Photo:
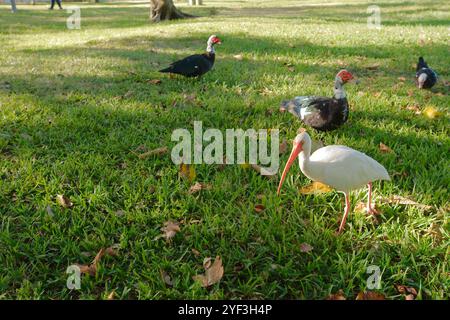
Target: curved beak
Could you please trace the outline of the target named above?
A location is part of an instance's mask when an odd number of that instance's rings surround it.
[[[294,145],[289,158],[283,171],[282,175],[277,191],[277,195],[279,195],[282,185],[290,168],[292,164],[298,156],[301,151],[303,150],[302,148],[302,144],[301,142],[296,145]]]

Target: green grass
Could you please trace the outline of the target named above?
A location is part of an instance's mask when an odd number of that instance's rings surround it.
[[[103,299],[113,290],[122,299],[241,299],[322,299],[341,289],[351,300],[366,287],[366,266],[377,265],[383,271],[381,292],[391,299],[404,299],[394,288],[395,283],[416,287],[419,299],[449,299],[449,158],[448,85],[442,81],[431,91],[417,91],[413,85],[414,63],[421,54],[445,81],[450,69],[448,50],[449,5],[447,1],[381,1],[383,27],[380,31],[366,29],[366,1],[346,1],[332,5],[312,5],[319,1],[285,1],[207,2],[203,8],[182,8],[200,18],[150,25],[146,4],[82,5],[82,30],[66,30],[66,11],[48,11],[45,6],[19,5],[19,12],[13,15],[5,5],[0,6],[0,299]],[[281,198],[276,196],[276,183],[238,165],[219,170],[215,165],[196,165],[197,179],[214,187],[195,196],[187,193],[191,184],[178,178],[178,169],[167,156],[139,160],[133,151],[142,145],[149,149],[175,145],[169,139],[174,128],[191,128],[194,120],[202,120],[204,128],[279,128],[282,138],[293,139],[300,124],[293,116],[277,112],[280,100],[302,94],[331,95],[333,78],[340,67],[353,71],[362,81],[361,86],[346,86],[351,107],[349,122],[338,130],[322,134],[309,130],[312,137],[328,144],[344,144],[364,152],[385,165],[394,180],[374,185],[382,213],[377,221],[359,212],[351,213],[343,234],[335,236],[343,208],[342,196],[336,193],[314,196],[300,196],[297,189],[309,183],[297,167],[292,169]],[[224,40],[218,49],[215,69],[199,80],[171,79],[154,71],[176,59],[204,49],[207,37],[214,32]],[[73,263],[89,263],[99,249],[119,243],[119,256],[102,258],[97,276],[83,276],[81,290],[66,289],[66,268]],[[223,258],[225,273],[221,282],[206,290],[191,279],[202,271],[203,258],[218,255]],[[185,221],[171,243],[155,239],[166,220]],[[400,195],[434,207],[429,212],[415,206],[380,204],[379,198]],[[409,105],[435,106],[443,115],[434,121],[405,108]],[[56,203],[56,194],[68,195],[75,205],[65,210]],[[161,269],[172,277],[173,287],[166,286],[160,276]],[[353,192],[352,206],[365,199],[364,192]],[[396,152],[382,155],[378,149],[381,141]],[[315,248],[307,254],[299,250],[303,241]],[[267,208],[260,214],[252,209],[260,202]],[[145,79],[163,79],[160,85],[149,85]],[[184,99],[188,94],[196,94],[195,102]],[[294,64],[295,72],[290,72],[284,63]],[[380,64],[377,70],[366,69],[373,64]],[[243,53],[243,62],[232,58]],[[197,257],[192,252],[193,247],[202,254]],[[55,215],[46,213],[49,205]]]

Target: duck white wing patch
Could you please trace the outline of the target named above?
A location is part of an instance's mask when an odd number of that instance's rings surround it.
[[[296,102],[300,109],[299,111],[301,120],[302,119],[303,121],[305,117],[306,116],[312,113],[308,108],[303,106],[305,104],[310,100],[310,97],[306,96],[299,96],[295,97]]]

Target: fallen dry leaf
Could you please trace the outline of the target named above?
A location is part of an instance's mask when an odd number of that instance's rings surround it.
[[[190,187],[189,192],[191,194],[193,194],[201,191],[202,190],[209,190],[213,187],[209,184],[201,183],[200,182],[196,182],[193,186]]]
[[[380,141],[379,148],[380,152],[385,153],[390,153],[394,151],[386,145],[381,142]]]
[[[418,105],[410,105],[406,106],[406,109],[412,111],[416,114],[418,115],[422,113]]]
[[[158,79],[151,79],[147,81],[149,84],[154,84],[152,85],[161,84],[162,82],[162,80]]]
[[[259,204],[258,204],[256,205],[255,205],[254,209],[256,213],[260,213],[265,210],[265,207],[263,205]]]
[[[166,271],[162,270],[160,270],[161,277],[165,284],[169,286],[173,286],[173,282],[171,278]]]
[[[307,243],[304,243],[300,244],[300,251],[303,252],[309,252],[313,250],[313,247]]]
[[[114,300],[115,298],[115,291],[114,290],[112,291],[111,292],[107,297],[107,300]]]
[[[334,190],[330,187],[320,182],[317,182],[315,181],[310,184],[304,187],[300,188],[300,193],[304,195],[316,194],[327,193],[332,191]]]
[[[394,285],[396,289],[400,294],[404,294],[405,296],[405,300],[415,300],[415,297],[416,299],[418,293],[414,287],[410,287],[403,285],[398,285],[396,284]]]
[[[98,263],[105,253],[105,249],[103,247],[97,254],[93,260],[90,265],[81,265],[77,264],[82,274],[89,274],[92,276],[94,276],[96,274],[98,266]]]
[[[422,204],[407,198],[398,195],[394,195],[389,198],[386,198],[382,199],[383,202],[391,204],[395,204],[410,205],[416,206],[424,210],[429,210],[433,208],[432,206]]]
[[[197,250],[193,248],[192,250],[191,248],[192,253],[196,256],[200,256],[200,252]]]
[[[119,244],[115,244],[105,249],[105,254],[107,255],[114,256],[118,256],[118,251],[120,247],[120,245]]]
[[[169,151],[168,147],[161,147],[156,149],[155,149],[138,155],[139,159],[141,159],[142,160],[155,155],[161,155],[165,154]]]
[[[326,300],[346,300],[346,298],[341,288],[339,291],[338,289],[338,292],[334,294],[330,294],[327,298]]]
[[[441,115],[441,114],[436,108],[432,106],[428,106],[423,110],[423,114],[428,118],[430,119],[434,119],[440,117]]]
[[[170,240],[175,236],[177,232],[180,232],[179,222],[168,221],[166,222],[165,222],[163,227],[159,230],[163,231],[163,234],[157,237],[156,239],[163,238],[167,239],[165,240]]]
[[[399,79],[398,80],[403,82],[406,81],[406,78],[402,76],[397,78]]]
[[[263,176],[267,177],[269,179],[273,179],[275,178],[277,174],[275,173],[269,172],[265,169],[256,164],[250,164],[251,168],[255,170],[257,172]]]
[[[205,270],[210,268],[211,267],[212,259],[211,257],[207,257],[205,258],[204,258],[203,262],[203,266]]]
[[[236,54],[238,55],[234,55],[233,58],[235,58],[237,60],[242,61],[243,59],[243,55],[241,54]]]
[[[193,165],[181,163],[180,166],[179,173],[181,177],[186,179],[191,182],[195,180],[196,176],[196,174],[195,169]]]
[[[377,70],[380,66],[380,64],[378,63],[374,64],[373,64],[366,67],[367,70]]]
[[[213,264],[210,263],[211,258],[208,259],[209,263],[204,264],[205,270],[205,274],[203,275],[197,275],[192,278],[196,281],[199,281],[203,287],[208,287],[220,281],[223,276],[224,272],[224,269],[222,264],[222,260],[220,256],[217,256]],[[206,264],[208,268],[205,267]],[[204,259],[207,260],[208,258]]]
[[[359,292],[356,298],[356,300],[385,300],[385,296],[381,293],[373,291],[368,291],[364,292],[363,291]]]
[[[56,200],[57,198],[57,201],[61,206],[65,208],[69,208],[73,207],[73,203],[71,202],[69,198],[63,195],[57,195]]]

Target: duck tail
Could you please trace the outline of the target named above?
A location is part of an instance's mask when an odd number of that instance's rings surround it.
[[[417,66],[417,71],[423,68],[428,68],[428,66],[423,57],[419,57],[418,63]]]

